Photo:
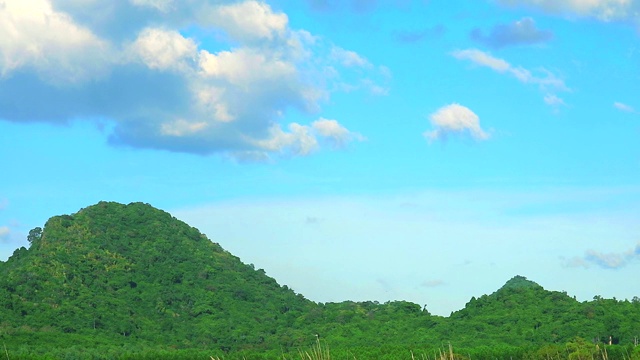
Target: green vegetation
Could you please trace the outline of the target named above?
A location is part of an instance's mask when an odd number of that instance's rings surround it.
[[[71,215],[54,216],[43,227],[29,231],[30,248],[17,249],[9,260],[0,264],[0,338],[3,345],[1,358],[13,359],[330,359],[580,359],[640,359],[640,348],[636,346],[640,333],[640,301],[606,299],[596,296],[593,301],[579,302],[562,292],[549,291],[521,276],[514,277],[495,293],[471,299],[463,309],[445,317],[434,316],[417,304],[401,301],[383,303],[369,302],[313,303],[240,260],[193,228],[164,212],[142,203],[122,204],[102,202]]]

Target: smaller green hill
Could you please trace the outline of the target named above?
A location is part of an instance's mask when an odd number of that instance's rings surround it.
[[[498,290],[492,294],[471,299],[463,309],[452,314],[450,320],[457,325],[451,327],[452,338],[465,339],[465,345],[478,346],[485,344],[506,344],[518,346],[537,344],[564,343],[576,337],[599,341],[612,337],[612,341],[630,343],[640,330],[640,326],[636,325],[635,321],[640,320],[640,304],[627,301],[602,300],[580,303],[565,292],[549,291],[522,276],[516,276],[508,281]],[[624,319],[616,314],[626,313],[631,317]]]
[[[512,278],[505,283],[497,292],[508,292],[512,290],[516,292],[520,291],[535,290],[544,290],[543,287],[536,283],[527,279],[526,277],[518,275]]]

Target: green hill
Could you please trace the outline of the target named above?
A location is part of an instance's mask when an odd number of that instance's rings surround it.
[[[315,305],[291,290],[280,286],[263,272],[245,264],[195,229],[174,218],[170,214],[140,203],[126,205],[103,202],[72,215],[55,216],[47,222],[41,234],[32,232],[31,249],[18,249],[6,263],[0,263],[0,308],[3,327],[38,332],[92,335],[110,338],[124,337],[157,344],[172,344],[183,347],[205,347],[229,350],[243,348],[263,348],[265,344],[295,345],[296,335],[291,326],[296,318],[309,311]]]
[[[30,249],[20,248],[6,261],[0,264],[0,340],[12,350],[12,359],[40,358],[38,354],[53,354],[50,358],[127,358],[123,354],[144,352],[151,358],[179,358],[175,349],[197,349],[192,352],[179,350],[184,359],[209,358],[212,352],[235,357],[275,359],[314,343],[317,336],[347,358],[396,359],[393,354],[406,354],[410,350],[434,351],[449,343],[462,348],[474,359],[515,358],[549,359],[571,347],[593,349],[594,344],[617,343],[631,347],[640,336],[640,300],[622,301],[597,297],[588,302],[579,302],[563,292],[549,291],[521,276],[514,277],[494,293],[471,299],[465,307],[446,318],[432,315],[417,304],[401,301],[383,303],[369,302],[314,303],[277,282],[262,271],[244,263],[198,231],[165,212],[141,203],[123,204],[102,202],[71,215],[53,216],[42,229],[36,228],[29,233]],[[546,345],[556,346],[553,354],[535,351]],[[624,348],[619,358],[629,358],[634,349]],[[158,351],[168,351],[171,356],[159,355]],[[612,349],[609,360],[617,359]]]
[[[480,345],[487,342],[492,344],[499,343],[521,346],[537,344],[564,343],[578,337],[597,342],[623,343],[628,344],[633,342],[640,332],[640,302],[609,300],[598,297],[593,301],[580,303],[565,292],[549,291],[521,276],[516,276],[491,295],[484,295],[479,298],[472,298],[463,309],[452,314],[449,319],[452,324],[450,334],[457,339],[465,339],[465,343],[471,345]]]

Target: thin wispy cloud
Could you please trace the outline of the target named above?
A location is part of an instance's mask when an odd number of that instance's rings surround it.
[[[457,50],[451,53],[456,59],[463,60],[467,60],[477,65],[489,68],[497,72],[508,74],[512,76],[521,82],[527,84],[536,84],[543,88],[548,88],[562,90],[568,90],[563,80],[559,78],[549,71],[545,69],[539,69],[540,75],[535,75],[529,70],[520,66],[514,66],[502,59],[495,57],[488,53],[477,49],[468,49],[464,50]]]
[[[541,44],[550,41],[553,37],[553,33],[548,30],[541,30],[537,28],[534,20],[528,16],[522,19],[508,24],[500,24],[495,26],[485,35],[481,29],[477,28],[471,32],[470,37],[474,40],[491,48],[498,49],[510,46],[515,46]]]
[[[565,261],[565,266],[570,267],[581,267],[588,268],[591,266],[596,266],[605,269],[619,269],[627,266],[631,263],[640,260],[640,243],[634,247],[622,252],[604,252],[591,249],[587,250],[583,256],[569,259]]]
[[[537,85],[545,94],[544,100],[547,104],[556,106],[565,102],[551,91],[570,91],[564,81],[548,70],[543,68],[538,69],[535,74],[532,71],[521,66],[515,66],[503,59],[494,56],[487,52],[476,49],[455,50],[450,54],[457,59],[469,61],[474,64],[482,67],[486,67],[498,73],[508,75],[516,79],[523,84]]]
[[[7,242],[11,233],[11,231],[9,227],[7,226],[0,226],[0,242]]]
[[[372,64],[366,59],[360,55],[353,51],[348,50],[341,48],[337,46],[334,46],[331,51],[330,55],[333,59],[341,64],[346,67],[350,67],[371,68]]]
[[[557,106],[566,105],[564,101],[564,100],[553,94],[546,94],[544,98],[545,103],[552,106]]]
[[[490,134],[481,128],[479,117],[473,111],[466,107],[459,104],[454,103],[441,108],[429,116],[433,129],[428,131],[423,134],[430,142],[438,140],[443,140],[451,136],[469,136],[477,141],[486,140],[490,138]]]
[[[305,223],[308,224],[318,224],[321,220],[320,218],[312,216],[307,216],[305,220]]]
[[[498,0],[498,3],[510,6],[522,6],[539,8],[548,13],[559,14],[565,14],[586,17],[592,17],[604,21],[629,20],[640,20],[640,5],[637,1],[613,0],[595,0],[587,1],[565,0]]]
[[[446,284],[443,280],[437,279],[435,280],[427,280],[421,283],[420,285],[423,287],[428,288],[432,288],[442,286]]]
[[[623,112],[632,113],[637,113],[637,112],[634,107],[631,106],[624,103],[618,102],[614,102],[613,107]]]

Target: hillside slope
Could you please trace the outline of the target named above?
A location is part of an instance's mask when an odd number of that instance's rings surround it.
[[[34,330],[130,337],[157,343],[175,343],[177,339],[182,346],[204,346],[234,349],[241,347],[258,347],[264,343],[294,344],[295,334],[291,326],[296,318],[307,312],[314,304],[277,283],[263,272],[245,264],[195,229],[163,212],[143,203],[123,204],[102,202],[74,214],[52,217],[46,224],[41,234],[34,234],[30,250],[20,249],[5,263],[0,263],[0,307],[5,328],[23,326]]]

